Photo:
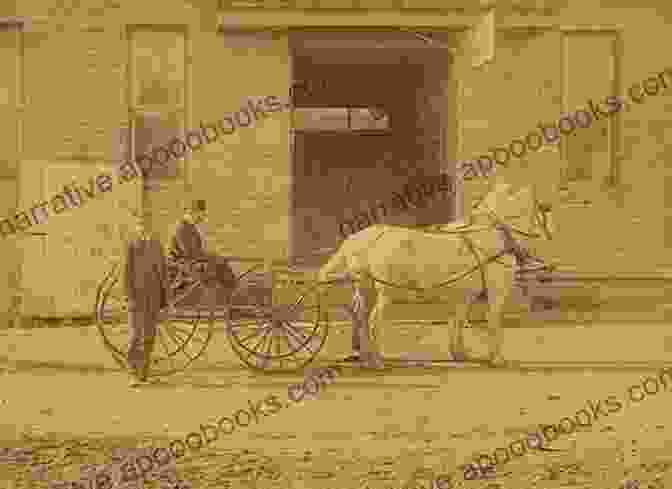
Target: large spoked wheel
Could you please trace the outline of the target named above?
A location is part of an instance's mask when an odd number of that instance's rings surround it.
[[[318,287],[311,288],[302,294],[292,291],[283,297],[285,305],[271,305],[271,296],[252,304],[239,305],[249,289],[244,282],[234,293],[227,323],[227,335],[233,350],[246,365],[252,369],[267,372],[290,372],[299,370],[310,363],[324,346],[328,333],[328,321],[325,313],[320,309],[320,293]]]
[[[212,337],[214,324],[214,302],[210,299],[211,295],[197,279],[173,291],[168,306],[160,311],[149,373],[150,378],[168,375],[184,370],[203,354]],[[104,344],[116,362],[124,369],[128,369],[127,354],[130,335],[128,311],[128,300],[123,293],[120,282],[121,264],[115,264],[97,288],[95,311],[97,327]]]

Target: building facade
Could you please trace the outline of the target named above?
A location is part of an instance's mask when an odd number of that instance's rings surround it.
[[[121,161],[244,108],[249,100],[273,95],[287,101],[292,85],[305,82],[316,88],[295,97],[295,111],[280,111],[192,153],[170,171],[94,198],[86,206],[52,218],[17,237],[2,240],[0,311],[9,319],[15,315],[53,317],[91,314],[97,285],[119,253],[131,227],[129,210],[143,207],[152,210],[152,225],[166,243],[185,203],[196,197],[207,200],[210,213],[209,234],[221,254],[282,260],[339,245],[338,223],[386,198],[416,176],[455,171],[455,161],[472,158],[535,130],[539,123],[556,121],[564,114],[611,94],[625,94],[629,87],[672,66],[664,49],[654,50],[664,38],[672,8],[639,2],[637,7],[605,7],[595,1],[571,4],[566,0],[461,1],[431,0],[314,0],[262,1],[186,0],[139,2],[120,0],[23,0],[1,3],[0,54],[7,69],[0,74],[0,96],[5,145],[0,150],[0,209],[7,217],[62,190],[64,185],[88,186],[89,179],[102,171],[114,171]],[[562,139],[561,144],[516,160],[496,178],[535,184],[541,197],[554,203],[557,236],[542,252],[567,268],[598,273],[655,275],[667,265],[666,159],[665,138],[671,89],[662,89],[642,104]],[[447,198],[416,214],[393,217],[384,222],[407,225],[448,222],[465,213],[490,184],[477,180],[463,183],[456,199]],[[347,124],[311,120],[326,108],[347,119]],[[384,124],[377,126],[365,118],[371,106],[385,114]]]

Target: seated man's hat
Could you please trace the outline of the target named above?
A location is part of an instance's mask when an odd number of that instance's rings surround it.
[[[191,210],[199,212],[205,212],[206,210],[206,201],[202,199],[200,199],[192,201]]]

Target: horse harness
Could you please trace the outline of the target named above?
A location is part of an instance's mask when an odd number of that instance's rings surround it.
[[[482,260],[472,239],[467,236],[467,233],[462,232],[458,232],[461,239],[476,261],[476,265],[452,278],[428,288],[423,288],[394,284],[376,277],[369,271],[365,273],[373,281],[389,287],[420,292],[424,292],[428,290],[436,289],[455,284],[460,280],[471,275],[478,270],[481,277],[482,289],[481,294],[486,293],[487,289],[485,267],[491,263],[496,262],[500,263],[499,259],[510,254],[516,255],[515,241],[510,234],[505,236],[505,243],[507,243],[504,249],[485,260]],[[384,230],[374,241],[375,242],[379,240],[385,232]],[[501,231],[500,226],[495,225],[495,228]],[[503,223],[502,227],[507,227]],[[513,243],[513,248],[510,244]]]
[[[487,288],[485,267],[494,262],[508,266],[499,260],[506,255],[513,255],[516,260],[518,266],[522,266],[526,259],[531,258],[529,251],[522,247],[513,236],[514,233],[530,238],[540,237],[540,234],[526,232],[502,221],[492,210],[488,209],[488,213],[493,221],[492,226],[479,229],[477,231],[492,229],[499,231],[504,241],[504,249],[482,261],[477,248],[473,240],[467,235],[475,229],[456,230],[445,234],[458,234],[474,258],[477,264],[468,270],[450,279],[435,285],[427,289],[416,287],[394,284],[376,277],[369,271],[365,272],[372,281],[389,287],[420,292],[436,289],[455,284],[460,280],[471,275],[478,270],[481,278],[482,289],[478,296],[487,296]],[[535,199],[535,210],[534,215],[536,223],[541,226],[544,233],[548,237],[546,214],[548,207],[539,205]],[[374,241],[375,244],[387,231],[383,231]],[[537,210],[541,210],[543,217],[539,217]]]

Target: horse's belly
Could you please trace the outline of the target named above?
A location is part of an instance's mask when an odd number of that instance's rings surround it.
[[[441,302],[452,303],[456,300],[463,300],[466,290],[479,288],[481,280],[478,270],[473,270],[473,264],[465,260],[461,263],[433,263],[422,266],[411,264],[404,266],[398,263],[374,274],[386,282],[379,281],[376,287],[394,302],[423,303],[436,303]]]
[[[375,278],[380,279],[376,286],[380,290],[389,298],[396,302],[410,301],[414,303],[433,302],[454,302],[458,296],[463,300],[465,288],[479,287],[480,277],[473,254],[464,245],[463,240],[450,236],[435,236],[419,233],[398,231],[394,239],[388,239],[378,247],[369,256],[370,270]]]

